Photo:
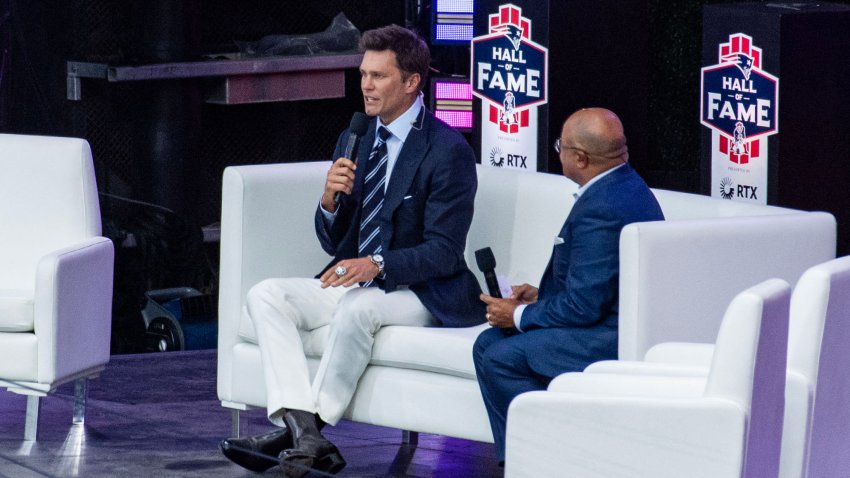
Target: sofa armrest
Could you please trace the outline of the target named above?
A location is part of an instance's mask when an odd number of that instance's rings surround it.
[[[110,354],[112,290],[113,284],[114,251],[112,241],[103,237],[95,237],[52,252],[42,257],[39,262],[36,277],[34,331],[38,341],[38,383],[53,383],[88,369],[108,363]]]
[[[320,246],[314,232],[314,217],[330,162],[314,162],[227,167],[224,173],[223,186],[220,253],[218,355],[218,395],[221,400],[230,400],[232,379],[231,359],[233,347],[239,342],[238,329],[241,311],[247,291],[261,280],[272,277],[314,277],[330,259]]]
[[[774,277],[794,283],[808,267],[835,258],[836,226],[833,215],[817,212],[796,212],[786,214],[637,223],[627,225],[623,230],[620,241],[620,273],[619,359],[639,361],[651,346],[663,342],[714,342],[725,307],[738,292],[759,282]]]

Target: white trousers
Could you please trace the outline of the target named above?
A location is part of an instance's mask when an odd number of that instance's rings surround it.
[[[267,409],[269,419],[278,426],[284,425],[282,416],[286,408],[318,413],[325,422],[334,425],[339,421],[353,396],[359,379],[369,362],[375,333],[384,325],[434,326],[438,323],[413,292],[405,289],[387,293],[376,287],[330,287],[322,290],[319,279],[284,278],[265,280],[252,287],[247,296],[245,312],[255,328],[260,349],[267,392]],[[312,383],[299,331],[309,331],[326,325],[330,326],[329,335],[317,373]]]

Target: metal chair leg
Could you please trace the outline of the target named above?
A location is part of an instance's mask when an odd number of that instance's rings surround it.
[[[85,420],[86,404],[88,392],[88,378],[80,378],[75,381],[74,394],[74,401],[73,424],[83,424]]]
[[[406,430],[402,430],[402,443],[406,445],[418,445],[419,441],[419,432],[417,432]]]
[[[33,395],[27,395],[27,401],[26,414],[24,438],[25,441],[37,441],[38,423],[39,413],[40,397]]]
[[[232,423],[231,436],[236,438],[240,438],[240,410],[233,409],[231,410],[232,416]]]

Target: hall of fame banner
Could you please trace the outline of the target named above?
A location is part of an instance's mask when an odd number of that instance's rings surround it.
[[[729,42],[718,44],[718,63],[701,68],[701,124],[711,129],[711,197],[766,204],[768,187],[768,137],[778,133],[778,95],[779,79],[761,69],[762,59],[762,50],[754,45],[752,37],[743,33],[736,33],[729,36]]]
[[[481,125],[481,161],[483,165],[532,171],[538,171],[538,136],[539,132],[538,107],[547,102],[548,49],[532,41],[532,22],[522,15],[522,9],[512,4],[505,4],[498,7],[498,12],[488,16],[488,34],[472,38],[471,81],[473,95],[481,99],[480,121]]]

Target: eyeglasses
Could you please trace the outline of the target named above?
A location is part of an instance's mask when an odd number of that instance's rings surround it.
[[[560,154],[561,150],[561,145],[560,138],[559,138],[554,141],[553,146],[553,147],[558,154]],[[565,146],[564,149],[567,150],[572,149],[572,150],[584,152],[585,154],[589,154],[586,151],[580,148],[575,147],[571,147]]]

